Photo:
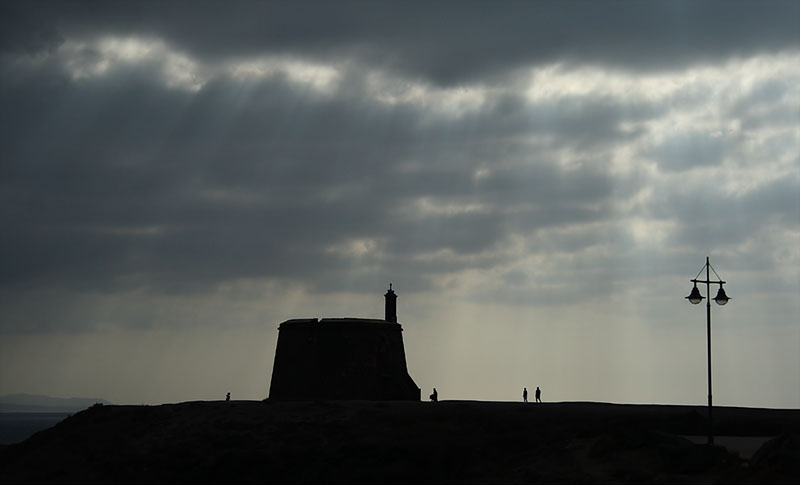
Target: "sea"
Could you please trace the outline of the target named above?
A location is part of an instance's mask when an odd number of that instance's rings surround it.
[[[51,427],[73,414],[66,412],[0,412],[0,445],[6,445],[21,442],[38,432]]]

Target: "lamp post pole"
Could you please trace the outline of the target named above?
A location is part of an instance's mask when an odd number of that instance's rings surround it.
[[[712,364],[711,351],[711,311],[710,298],[707,298],[706,304],[707,314],[707,357],[708,389],[708,445],[714,445],[713,424],[712,416],[713,412],[712,397],[712,372],[711,368]],[[706,294],[710,296],[710,290],[709,259],[707,256],[706,261],[706,282],[707,290]]]
[[[713,283],[721,285],[717,294],[714,300],[718,305],[726,305],[730,298],[726,294],[723,288],[724,281],[720,279],[716,280],[710,280],[710,272],[713,270],[718,279],[719,276],[710,264],[708,256],[706,260],[704,268],[697,274],[698,278],[705,268],[706,276],[706,280],[696,279],[689,280],[695,284],[687,299],[693,304],[698,304],[705,298],[700,293],[697,287],[697,283],[705,283],[707,290],[706,294],[710,296],[710,284]],[[707,327],[707,362],[708,384],[708,445],[714,445],[713,424],[712,383],[711,356],[711,311],[710,298],[708,298],[706,303]]]

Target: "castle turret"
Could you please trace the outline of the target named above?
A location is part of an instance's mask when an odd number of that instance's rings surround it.
[[[385,320],[393,323],[397,323],[397,319],[396,302],[397,297],[396,293],[392,290],[392,285],[390,282],[390,287],[385,295]]]

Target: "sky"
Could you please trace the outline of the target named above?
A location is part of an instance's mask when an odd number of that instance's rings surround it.
[[[267,397],[279,323],[290,318],[354,317],[383,318],[383,295],[391,282],[397,294],[409,370],[425,397],[436,386],[441,399],[520,400],[523,387],[541,388],[544,401],[706,404],[706,308],[684,300],[708,256],[732,301],[723,307],[712,304],[713,394],[716,405],[800,408],[800,5],[796,2],[679,1],[659,2],[3,2],[0,15],[0,392],[95,397],[128,404],[223,399],[262,399]]]

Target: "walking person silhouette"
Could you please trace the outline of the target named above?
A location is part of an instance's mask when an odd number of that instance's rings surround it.
[[[523,391],[523,400],[526,404],[528,401],[528,392],[526,386]]]
[[[537,403],[541,403],[541,391],[539,387],[537,386],[535,393],[535,398]]]

